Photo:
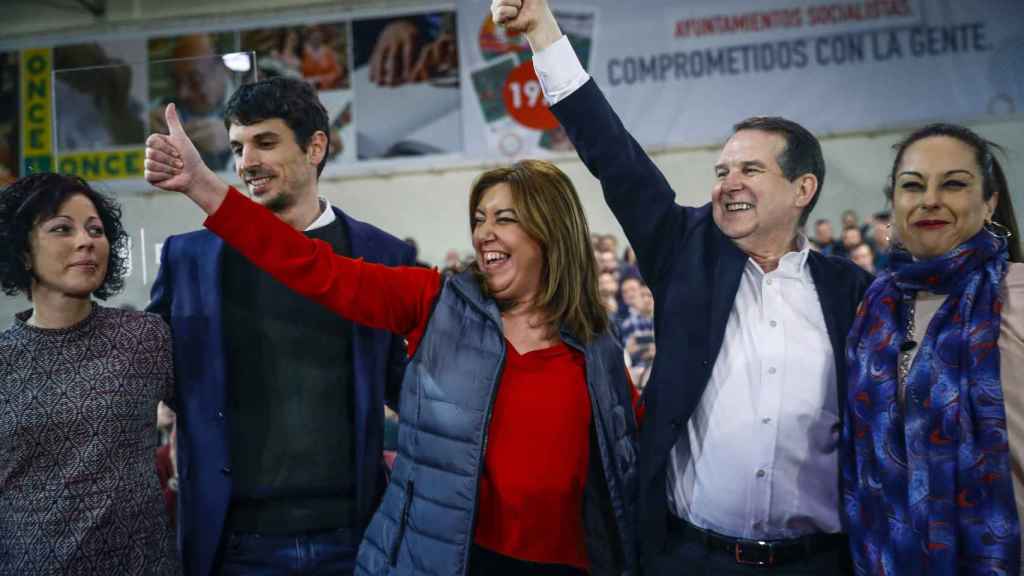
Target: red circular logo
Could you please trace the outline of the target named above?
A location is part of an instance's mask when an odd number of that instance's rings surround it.
[[[542,90],[534,69],[532,59],[517,66],[508,76],[503,87],[503,98],[507,112],[516,122],[526,127],[542,131],[557,128],[559,123],[555,116],[549,110],[545,102]]]

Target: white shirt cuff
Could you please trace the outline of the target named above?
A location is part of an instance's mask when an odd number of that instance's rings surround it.
[[[542,88],[547,104],[553,105],[572,94],[589,80],[590,76],[583,67],[569,42],[567,36],[563,35],[558,41],[533,55],[534,67]]]

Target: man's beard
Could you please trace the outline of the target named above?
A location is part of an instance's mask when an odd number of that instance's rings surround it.
[[[263,206],[272,212],[278,213],[283,212],[295,205],[295,199],[292,195],[281,192],[264,202]]]

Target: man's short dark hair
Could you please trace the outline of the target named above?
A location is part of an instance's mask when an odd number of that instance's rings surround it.
[[[305,152],[314,134],[319,130],[328,137],[324,156],[317,168],[317,177],[321,174],[329,156],[329,126],[327,112],[312,86],[303,80],[285,77],[276,77],[244,85],[238,88],[227,103],[224,119],[225,127],[229,129],[232,124],[247,126],[271,119],[279,118],[293,131],[297,143],[302,151]]]
[[[102,284],[93,292],[93,296],[104,300],[123,289],[127,265],[125,248],[128,238],[121,222],[121,209],[114,200],[95,190],[84,180],[76,176],[44,172],[24,176],[0,190],[0,286],[5,294],[13,296],[20,292],[31,298],[31,287],[34,275],[28,268],[31,233],[36,224],[55,215],[63,204],[74,195],[82,194],[92,202],[102,223],[104,232],[110,247],[106,275]]]
[[[818,185],[816,193],[809,204],[803,209],[799,221],[799,226],[804,226],[822,192],[825,176],[825,165],[820,144],[816,137],[809,131],[798,123],[779,117],[750,117],[733,126],[734,133],[743,130],[757,130],[777,134],[784,138],[786,146],[776,159],[784,175],[790,182],[805,174],[813,174],[817,179]]]

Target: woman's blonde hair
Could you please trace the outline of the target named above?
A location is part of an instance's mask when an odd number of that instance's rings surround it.
[[[480,175],[472,187],[469,202],[470,229],[475,229],[474,214],[485,192],[502,182],[509,185],[520,224],[529,236],[540,244],[543,258],[540,286],[533,304],[543,312],[545,321],[557,329],[564,328],[585,344],[608,328],[608,316],[599,299],[596,263],[591,246],[589,228],[577,193],[570,179],[552,163],[538,160],[523,160],[510,166],[489,170]],[[485,293],[487,283],[481,282]],[[473,269],[481,275],[474,263]]]

